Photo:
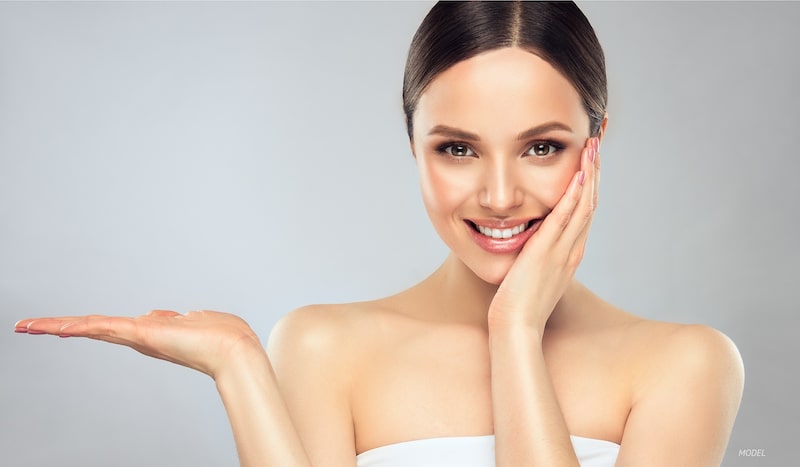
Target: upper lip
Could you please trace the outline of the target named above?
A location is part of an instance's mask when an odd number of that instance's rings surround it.
[[[530,222],[540,218],[514,219],[502,219],[502,220],[490,218],[488,219],[466,219],[467,221],[479,226],[495,229],[506,229],[515,227],[522,224],[526,225]]]

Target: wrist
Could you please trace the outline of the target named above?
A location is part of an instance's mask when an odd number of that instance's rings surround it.
[[[528,348],[531,346],[541,346],[544,334],[544,329],[523,320],[515,320],[502,319],[498,320],[491,320],[488,327],[490,343],[494,348],[498,342],[515,347],[520,346]]]
[[[217,369],[210,376],[214,379],[218,386],[221,384],[226,384],[237,379],[246,378],[256,372],[266,369],[271,372],[271,368],[267,354],[257,337],[241,337],[229,350],[223,361]]]
[[[513,313],[492,311],[490,308],[488,315],[488,329],[490,335],[503,335],[506,337],[538,338],[540,341],[544,333],[544,326],[533,321],[527,314],[519,312],[514,312]]]

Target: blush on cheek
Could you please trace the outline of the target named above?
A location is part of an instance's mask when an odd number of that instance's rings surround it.
[[[549,170],[541,171],[532,176],[530,187],[531,193],[535,196],[542,205],[546,206],[550,209],[553,209],[564,195],[576,171],[569,167],[551,168],[555,170]]]
[[[468,177],[465,177],[463,173],[458,173],[450,168],[437,166],[437,164],[427,164],[424,171],[421,173],[423,194],[426,198],[426,202],[431,210],[444,213],[453,210],[461,204],[468,198],[471,187]]]
[[[571,182],[572,181],[577,170],[572,171],[565,171],[562,175],[555,188],[555,192],[553,195],[556,203],[563,197],[568,189]]]

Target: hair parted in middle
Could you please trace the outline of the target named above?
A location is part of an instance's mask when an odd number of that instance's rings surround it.
[[[589,135],[596,136],[599,132],[607,106],[607,82],[604,54],[591,24],[574,2],[534,2],[467,1],[463,2],[438,2],[428,13],[414,35],[407,58],[403,83],[403,106],[409,139],[413,140],[413,115],[421,95],[435,77],[455,64],[484,52],[507,47],[518,47],[533,53],[549,63],[572,84],[580,96],[590,121]]]

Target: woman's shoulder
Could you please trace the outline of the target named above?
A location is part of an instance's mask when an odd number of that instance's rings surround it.
[[[741,392],[744,379],[744,369],[740,353],[731,338],[716,328],[703,324],[688,324],[668,322],[637,317],[626,326],[625,339],[631,345],[628,349],[637,359],[638,375],[637,394],[642,397],[660,387],[666,387],[665,383],[669,381],[704,385],[708,388],[716,387],[721,391],[733,390]]]
[[[642,353],[652,359],[661,359],[675,362],[683,360],[697,363],[701,357],[718,361],[734,359],[740,359],[738,351],[732,340],[720,330],[705,324],[683,324],[643,318],[638,318],[630,322],[627,330],[632,341],[641,346],[650,350]]]
[[[685,359],[697,363],[702,356],[718,361],[740,360],[739,352],[731,339],[721,331],[705,324],[687,324],[651,319],[623,310],[604,301],[597,301],[590,309],[589,316],[578,329],[586,331],[610,342],[616,343],[627,350],[635,350],[652,365],[654,359],[676,362]]]
[[[724,414],[735,414],[740,401],[744,383],[744,369],[739,351],[731,339],[721,331],[705,324],[683,324],[644,318],[630,313],[613,311],[607,314],[594,331],[580,332],[577,336],[586,336],[578,346],[594,356],[589,360],[597,368],[578,367],[599,379],[608,368],[613,376],[603,397],[608,401],[617,400],[620,411],[620,424],[610,431],[614,436],[630,438],[633,432],[654,434],[659,430],[652,420],[662,420],[664,424],[680,424],[690,419],[709,427],[730,425]]]
[[[595,300],[582,316],[582,320],[572,334],[576,339],[565,340],[565,345],[573,345],[599,352],[597,357],[620,363],[628,374],[626,379],[631,385],[633,399],[644,397],[656,388],[666,387],[665,383],[669,380],[676,382],[689,380],[708,383],[708,387],[718,386],[740,390],[743,384],[744,374],[741,356],[734,342],[724,333],[707,324],[684,324],[651,319],[621,309],[601,300]]]
[[[288,313],[279,320],[271,331],[268,347],[270,353],[283,349],[294,352],[319,354],[319,356],[332,355],[341,355],[351,349],[358,351],[355,344],[360,344],[381,319],[392,312],[380,300],[337,304],[315,304],[303,306]]]
[[[625,344],[620,346],[624,350],[617,355],[630,371],[625,383],[629,391],[625,393],[628,408],[620,437],[623,441],[626,459],[667,446],[686,445],[699,442],[707,447],[713,445],[724,448],[723,439],[727,439],[740,403],[744,384],[744,370],[740,354],[732,340],[721,331],[705,324],[682,324],[639,318],[632,322],[618,335]],[[667,444],[659,445],[662,439],[670,440]]]

